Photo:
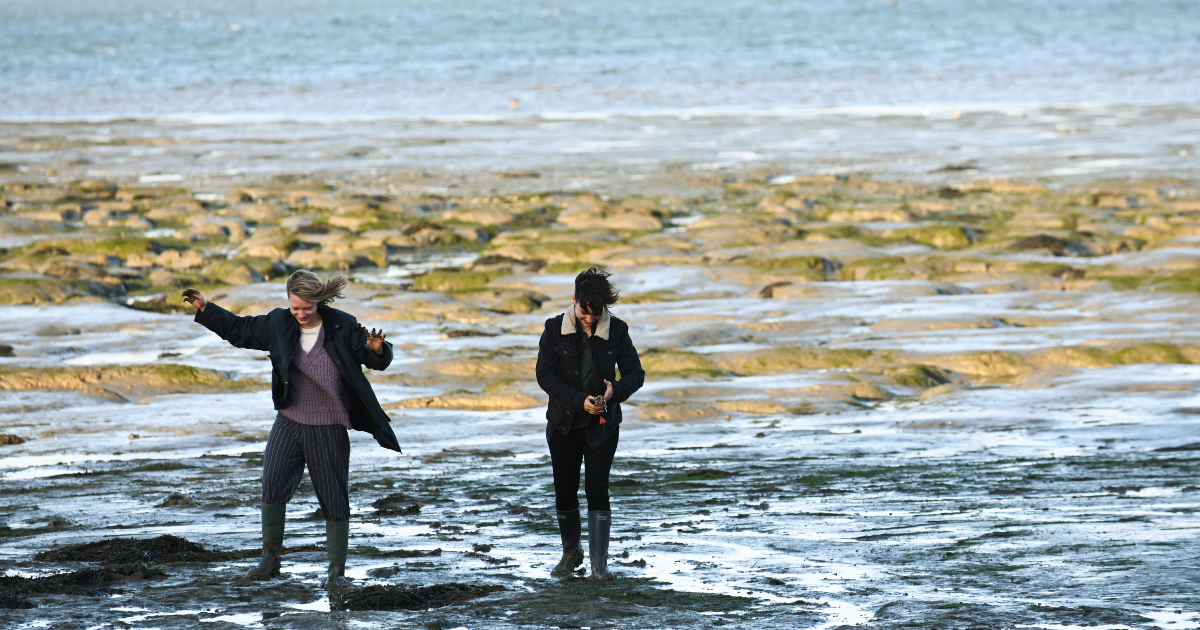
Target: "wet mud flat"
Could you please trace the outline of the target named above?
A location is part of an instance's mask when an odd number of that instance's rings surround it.
[[[536,432],[485,445],[430,448],[404,462],[379,457],[358,440],[352,478],[355,511],[349,568],[365,606],[403,609],[377,612],[328,597],[317,585],[324,562],[311,488],[302,487],[289,516],[285,577],[261,584],[238,577],[254,561],[257,452],[144,463],[94,464],[91,471],[4,483],[6,519],[30,521],[60,513],[59,524],[4,529],[4,564],[9,575],[68,581],[62,574],[140,572],[71,588],[26,588],[25,601],[40,607],[3,611],[16,628],[46,619],[64,627],[196,627],[338,627],[356,620],[370,627],[840,627],[994,628],[1020,625],[1195,628],[1196,477],[1200,444],[1186,442],[1189,408],[1173,407],[1151,395],[1094,396],[1095,382],[1047,395],[1047,390],[976,391],[951,414],[919,407],[873,408],[835,418],[724,419],[683,429],[630,423],[614,473],[614,584],[546,578],[558,555],[548,470]],[[527,416],[464,421],[473,432],[499,426],[519,431],[534,421]],[[1105,411],[1139,416],[1136,436],[1124,424],[1081,424]],[[187,488],[194,507],[161,507],[165,487]],[[206,548],[175,539],[133,543],[165,530],[206,542]],[[1158,374],[1160,382],[1185,382],[1197,374],[1179,367]],[[449,418],[420,419],[410,410],[412,423],[433,430]],[[1031,427],[1013,427],[1026,409],[1042,417]],[[400,514],[386,506],[418,506],[419,513]],[[994,406],[999,396],[1015,397],[1003,412]],[[112,510],[114,499],[142,509]],[[1121,374],[1108,374],[1103,384],[1120,382]],[[143,565],[102,564],[142,559]],[[250,501],[218,501],[236,494]]]
[[[396,181],[284,177],[205,188],[115,181],[62,182],[6,175],[0,350],[0,458],[0,560],[4,626],[77,628],[570,627],[1197,628],[1199,439],[1200,315],[1200,188],[1187,179],[1038,184],[982,180],[953,169],[939,183],[888,182],[856,176],[683,176],[694,196],[614,196],[569,192],[436,194]],[[381,450],[364,435],[352,435],[350,574],[359,590],[330,597],[322,589],[324,526],[307,480],[289,507],[283,578],[259,584],[239,577],[256,562],[262,450],[273,418],[265,356],[232,348],[198,326],[170,299],[184,286],[199,285],[213,301],[244,315],[264,312],[282,302],[281,274],[302,266],[348,271],[354,279],[340,307],[389,332],[397,356],[389,371],[368,374],[405,450],[404,456]],[[630,322],[649,380],[627,406],[614,471],[613,583],[549,579],[559,546],[534,360],[543,322],[568,307],[574,273],[595,264],[613,271],[625,295],[614,313]]]

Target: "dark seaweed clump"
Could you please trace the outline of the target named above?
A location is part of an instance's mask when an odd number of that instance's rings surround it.
[[[372,505],[376,510],[383,514],[406,515],[413,515],[420,514],[421,508],[415,502],[410,505],[405,505],[413,500],[403,493],[395,493],[385,497],[374,501]]]
[[[114,583],[152,579],[158,579],[165,577],[164,573],[146,565],[134,563],[135,564],[113,565],[98,569],[87,569],[35,578],[16,576],[0,576],[0,609],[20,609],[37,607],[28,597],[43,594],[56,594],[98,596],[107,595],[121,590],[113,587]]]
[[[256,558],[261,555],[261,549],[249,549],[230,551],[209,550],[198,544],[173,535],[162,535],[154,538],[144,539],[114,539],[70,545],[35,554],[35,560],[54,562],[85,562],[103,564],[205,562],[218,562]],[[285,549],[284,553],[303,551],[324,551],[323,547],[307,545]]]
[[[459,583],[448,583],[439,585],[414,587],[399,585],[374,585],[345,593],[331,602],[331,610],[424,610],[448,605],[460,601],[487,596],[494,592],[506,590],[502,585],[474,585]]]

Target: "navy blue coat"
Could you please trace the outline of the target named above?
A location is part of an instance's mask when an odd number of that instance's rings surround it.
[[[401,449],[390,425],[390,418],[383,410],[362,370],[363,366],[373,370],[385,370],[393,359],[392,345],[385,341],[381,353],[377,354],[367,347],[367,333],[354,317],[345,312],[323,305],[318,307],[323,323],[325,349],[352,394],[344,402],[353,429],[371,433],[382,447],[399,452]],[[203,311],[197,311],[194,321],[215,333],[235,347],[256,350],[268,351],[272,367],[272,398],[276,410],[286,407],[290,391],[289,368],[295,357],[300,335],[300,326],[288,309],[278,308],[265,315],[240,317],[209,301]]]

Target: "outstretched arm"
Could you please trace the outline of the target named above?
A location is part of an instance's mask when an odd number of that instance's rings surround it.
[[[183,292],[184,300],[198,309],[193,320],[212,331],[235,347],[265,351],[269,349],[269,322],[267,316],[257,316],[239,317],[217,305],[208,302],[198,290],[189,288]]]
[[[369,331],[360,325],[356,325],[356,329],[351,333],[350,340],[352,354],[359,363],[370,369],[380,371],[385,370],[390,364],[393,358],[392,344],[385,341],[386,335],[382,329],[377,330],[373,329]]]

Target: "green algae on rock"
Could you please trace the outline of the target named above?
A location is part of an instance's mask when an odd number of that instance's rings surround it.
[[[151,395],[182,392],[259,390],[267,386],[253,380],[231,380],[217,371],[173,364],[156,365],[102,366],[89,367],[75,366],[44,368],[0,368],[0,391],[59,390],[77,391],[119,402],[126,402],[129,395]]]

